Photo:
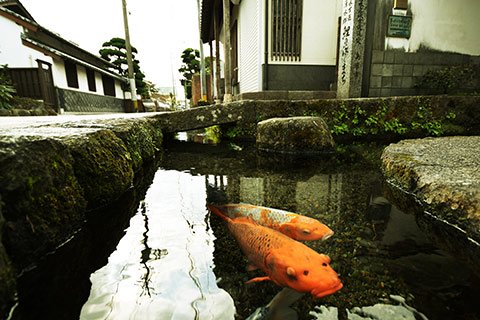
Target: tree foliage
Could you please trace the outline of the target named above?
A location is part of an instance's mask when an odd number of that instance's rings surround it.
[[[186,99],[192,99],[191,83],[193,75],[200,72],[200,55],[199,50],[190,48],[188,48],[183,51],[181,56],[182,64],[178,70],[184,78],[180,79],[181,84],[185,87],[186,93]]]
[[[126,43],[124,39],[115,37],[104,43],[99,51],[102,58],[111,62],[115,66],[115,70],[121,75],[128,78],[128,67],[127,56]],[[135,47],[131,46],[132,52],[132,58],[133,68],[137,93],[141,95],[146,98],[149,98],[149,93],[148,88],[144,80],[145,76],[141,70],[139,64],[141,63],[134,56],[139,53]]]

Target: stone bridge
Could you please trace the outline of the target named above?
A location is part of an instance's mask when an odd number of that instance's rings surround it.
[[[258,104],[253,101],[241,101],[232,103],[213,105],[195,108],[191,108],[186,110],[173,112],[163,113],[157,116],[156,117],[159,125],[164,133],[171,133],[198,129],[216,125],[241,122],[246,123],[251,123],[256,121],[256,105]]]

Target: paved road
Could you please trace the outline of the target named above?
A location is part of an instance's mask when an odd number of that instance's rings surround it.
[[[91,131],[98,130],[98,126],[95,128],[88,128],[88,124],[94,124],[105,120],[122,119],[130,119],[154,116],[160,113],[112,113],[110,114],[84,114],[80,115],[72,114],[67,114],[55,116],[0,117],[0,136],[63,136],[78,133],[85,133]]]

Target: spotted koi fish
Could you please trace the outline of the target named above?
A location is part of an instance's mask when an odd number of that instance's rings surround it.
[[[302,241],[307,240],[325,240],[335,234],[329,227],[315,219],[298,214],[282,210],[247,204],[233,204],[217,205],[209,204],[208,207],[212,212],[222,214],[231,218],[246,217],[250,218],[257,224],[277,230],[293,239]]]
[[[298,292],[312,294],[316,299],[332,294],[341,289],[343,285],[337,274],[330,266],[330,258],[326,255],[318,253],[307,246],[275,230],[255,224],[249,217],[240,217],[233,219],[218,212],[212,211],[226,221],[228,228],[253,267],[263,270],[267,276],[252,278],[248,283],[271,280],[276,284],[283,287],[288,287]]]

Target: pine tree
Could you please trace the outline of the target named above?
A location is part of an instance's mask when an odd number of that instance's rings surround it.
[[[115,37],[110,40],[104,43],[99,51],[102,58],[111,62],[115,66],[115,70],[121,75],[128,78],[128,68],[127,57],[126,44],[124,39]],[[135,59],[135,56],[138,52],[136,48],[132,46],[132,60],[134,72],[135,81],[137,93],[141,95],[145,98],[149,98],[148,90],[146,84],[144,80],[145,76],[141,70],[139,64],[139,60]]]

